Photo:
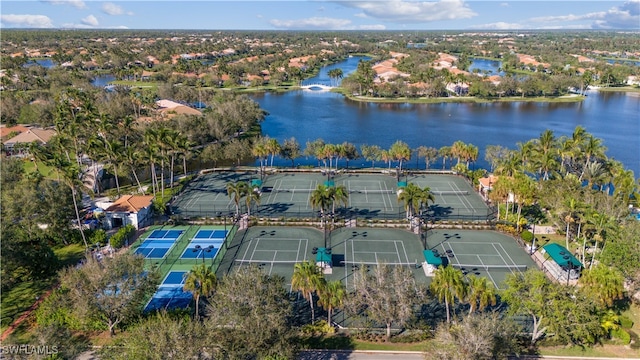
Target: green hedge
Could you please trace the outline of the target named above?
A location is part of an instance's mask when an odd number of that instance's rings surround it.
[[[625,316],[621,316],[620,319],[620,324],[623,329],[628,329],[632,328],[634,323],[633,322],[631,319]]]
[[[110,241],[111,246],[116,249],[120,248],[126,244],[124,243],[130,243],[136,231],[135,227],[129,224],[119,229],[116,233],[111,236]]]
[[[619,339],[623,345],[627,345],[630,344],[631,338],[630,334],[628,332],[621,328],[614,330],[610,333],[613,338]]]

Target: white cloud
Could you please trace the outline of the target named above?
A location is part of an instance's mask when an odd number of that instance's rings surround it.
[[[118,5],[111,2],[107,2],[103,3],[101,8],[102,12],[103,12],[109,15],[120,15],[124,14],[124,11],[122,7]]]
[[[275,27],[281,29],[315,30],[341,30],[352,29],[351,20],[322,17],[312,17],[312,18],[293,20],[284,20],[274,19],[270,21],[270,24]]]
[[[385,30],[387,26],[380,24],[377,25],[362,25],[358,26],[358,29],[361,30]]]
[[[465,19],[477,16],[477,14],[467,6],[463,0],[441,0],[436,2],[418,1],[392,0],[388,1],[339,1],[338,3],[344,6],[362,10],[363,14],[367,17],[399,23],[419,23],[446,20]]]
[[[499,4],[501,5],[499,6],[504,7],[510,7],[510,4],[506,2],[503,2]]]
[[[0,15],[0,21],[3,27],[9,25],[12,27],[41,28],[49,28],[53,27],[52,20],[47,16],[43,15],[21,14],[6,14],[4,15]]]
[[[97,27],[99,24],[99,22],[97,18],[93,15],[88,15],[88,16],[82,19],[81,20],[82,24],[93,27]]]
[[[477,25],[471,27],[472,29],[493,30],[506,30],[523,29],[525,28],[522,24],[516,23],[498,22],[494,22],[496,23],[492,23]]]
[[[87,8],[87,7],[84,1],[80,0],[40,0],[43,2],[49,3],[53,5],[70,5],[79,9],[83,9]]]
[[[531,19],[532,22],[543,23],[538,28],[587,28],[610,29],[636,29],[640,28],[640,0],[630,0],[619,6],[613,7],[606,11],[588,13],[576,15],[572,14],[567,15],[555,16],[537,17]],[[566,22],[579,22],[592,21],[590,25],[580,24],[566,24]],[[554,25],[557,23],[563,23],[559,25]]]

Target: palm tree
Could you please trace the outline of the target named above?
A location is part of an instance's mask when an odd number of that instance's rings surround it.
[[[77,224],[79,228],[85,247],[85,251],[88,251],[88,245],[86,237],[84,232],[84,228],[80,218],[78,205],[77,201],[78,193],[78,188],[82,186],[81,177],[81,172],[79,168],[76,163],[69,162],[65,162],[62,167],[57,169],[61,172],[62,176],[61,180],[70,188],[72,192],[72,196],[76,218]]]
[[[583,149],[582,148],[585,158],[585,163],[581,174],[579,180],[581,181],[585,173],[585,172],[593,158],[605,158],[606,147],[602,143],[602,139],[597,138],[589,134],[586,139]]]
[[[140,162],[139,158],[141,153],[134,148],[130,146],[124,149],[123,158],[124,163],[128,166],[135,180],[138,187],[139,194],[145,193],[142,187],[136,172],[136,168]]]
[[[399,162],[399,170],[401,171],[403,167],[403,161],[409,161],[411,157],[411,150],[409,146],[404,142],[399,140],[390,146],[389,152],[390,156]]]
[[[239,209],[240,201],[242,197],[248,194],[249,188],[248,184],[243,181],[239,181],[235,183],[227,183],[227,193],[229,197],[233,199],[236,209],[236,216],[240,215],[239,214]]]
[[[470,305],[469,316],[476,310],[481,310],[485,308],[489,305],[496,305],[496,294],[494,286],[490,283],[486,277],[477,277],[473,275],[468,275],[468,289],[467,300]]]
[[[247,208],[247,216],[250,217],[250,213],[251,205],[254,203],[259,206],[261,201],[261,195],[257,188],[252,188],[254,189],[248,189],[246,193],[246,196],[245,200]]]
[[[332,204],[332,213],[335,214],[336,210],[336,202],[339,206],[341,204],[347,207],[348,203],[349,194],[347,188],[343,185],[338,185],[330,188],[330,196]]]
[[[439,147],[438,154],[442,159],[442,169],[446,169],[446,163],[448,158],[452,156],[452,150],[451,146],[444,146],[440,148]]]
[[[266,141],[265,146],[266,150],[267,150],[271,157],[270,164],[271,167],[273,167],[273,162],[275,155],[279,154],[281,150],[281,146],[275,138],[268,138]]]
[[[457,160],[456,164],[460,164],[461,160],[465,157],[465,153],[467,145],[462,141],[458,140],[459,141],[454,142],[452,146],[451,147],[451,156],[455,157]]]
[[[311,192],[310,199],[310,203],[313,209],[318,208],[323,216],[333,203],[332,192],[328,186],[322,185],[318,185],[318,187]]]
[[[346,289],[343,283],[339,279],[334,281],[330,281],[322,282],[322,286],[318,290],[318,304],[324,308],[328,313],[328,324],[331,325],[332,321],[332,317],[333,309],[342,307],[347,294]]]
[[[424,205],[428,205],[429,202],[434,202],[435,198],[429,187],[422,189],[413,183],[410,183],[400,191],[398,195],[398,200],[403,202],[405,207],[407,219],[411,219],[416,214],[417,214]]]
[[[416,149],[416,150],[418,157],[423,157],[425,160],[426,166],[425,164],[425,169],[429,169],[431,161],[435,160],[438,155],[438,149],[431,147],[421,146]]]
[[[446,310],[447,322],[448,324],[450,321],[450,304],[454,303],[456,299],[461,299],[465,298],[467,289],[463,276],[462,271],[454,268],[449,265],[447,266],[438,268],[436,271],[430,286],[431,291],[440,301],[444,301]]]
[[[194,267],[192,270],[185,274],[185,281],[183,287],[184,290],[192,293],[195,299],[195,318],[199,319],[199,301],[202,296],[206,297],[211,295],[215,290],[217,283],[217,279],[215,275],[207,265],[202,264]]]
[[[593,226],[593,239],[595,239],[594,252],[590,264],[589,269],[593,268],[595,257],[598,251],[598,243],[601,241],[603,244],[603,250],[607,239],[607,235],[614,231],[616,229],[614,219],[610,216],[606,214],[594,211],[587,216],[587,223]]]
[[[312,261],[307,261],[303,262],[297,263],[294,266],[294,272],[291,279],[291,287],[297,291],[300,291],[305,299],[309,302],[312,316],[312,323],[315,322],[315,314],[313,298],[314,293],[323,286],[324,278],[318,266]]]
[[[579,215],[585,205],[579,202],[574,198],[572,197],[567,199],[563,202],[562,213],[564,213],[564,220],[566,224],[566,228],[565,231],[566,235],[565,240],[565,246],[568,250],[569,246],[570,230],[570,225],[576,222],[579,217]]]
[[[260,175],[262,181],[264,178],[264,174],[265,162],[269,152],[266,145],[266,139],[261,137],[256,140],[256,141],[252,149],[252,153],[259,161],[260,171]]]

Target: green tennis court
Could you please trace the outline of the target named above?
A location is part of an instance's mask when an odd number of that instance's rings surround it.
[[[412,270],[417,281],[427,284],[428,279],[421,267],[423,261],[422,246],[417,236],[407,231],[391,229],[349,228],[342,228],[326,233],[326,248],[330,249],[331,269],[324,272],[328,280],[341,280],[349,287],[351,275],[361,266],[374,266],[379,263],[397,266],[405,266]],[[293,273],[295,263],[311,260],[315,262],[318,258],[317,250],[325,246],[325,237],[322,231],[312,228],[274,227],[253,227],[244,231],[240,231],[230,243],[229,248],[218,269],[218,277],[242,266],[257,266],[269,274],[277,274],[284,277],[290,290],[290,280]]]
[[[349,194],[346,206],[340,205],[335,209],[338,216],[344,218],[385,219],[402,219],[405,215],[403,204],[397,199],[398,189],[408,182],[414,183],[422,188],[428,186],[435,195],[435,203],[430,205],[429,214],[434,220],[455,219],[484,221],[492,216],[491,210],[464,178],[454,175],[430,174],[409,175],[398,182],[395,176],[379,173],[335,173],[328,174],[317,172],[284,172],[267,175],[260,184],[261,197],[259,205],[253,205],[252,214],[263,217],[289,217],[306,218],[318,216],[318,209],[313,209],[310,202],[311,193],[320,185],[337,186],[344,186]],[[202,175],[188,184],[171,205],[172,213],[185,217],[215,217],[224,216],[235,212],[235,203],[227,196],[226,187],[228,183],[240,181],[251,183],[258,180],[258,173],[254,172],[219,172]],[[246,212],[246,205],[243,200],[240,205],[241,212]]]
[[[502,283],[508,274],[527,271],[525,270],[536,267],[535,263],[525,251],[510,237],[494,231],[475,231],[451,229],[440,229],[427,231],[426,245],[428,250],[435,250],[444,261],[444,265],[449,264],[456,268],[461,269],[465,275],[483,276],[489,278],[498,289],[502,288]]]
[[[227,184],[241,181],[250,182],[258,177],[255,172],[217,172],[201,175],[196,178],[187,184],[182,192],[177,196],[171,205],[171,209],[174,214],[186,217],[208,217],[227,216],[235,213],[235,204],[232,199],[228,196],[227,189]]]

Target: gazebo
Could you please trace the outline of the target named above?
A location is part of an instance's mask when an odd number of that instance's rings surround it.
[[[442,259],[436,250],[428,250],[430,249],[422,251],[425,258],[424,268],[426,276],[431,276],[435,271],[438,267],[442,265]]]
[[[574,280],[578,279],[581,270],[583,266],[581,262],[563,246],[556,243],[551,243],[544,246],[542,253],[548,254],[550,258],[559,268],[554,274],[558,280],[566,279],[567,280]]]

